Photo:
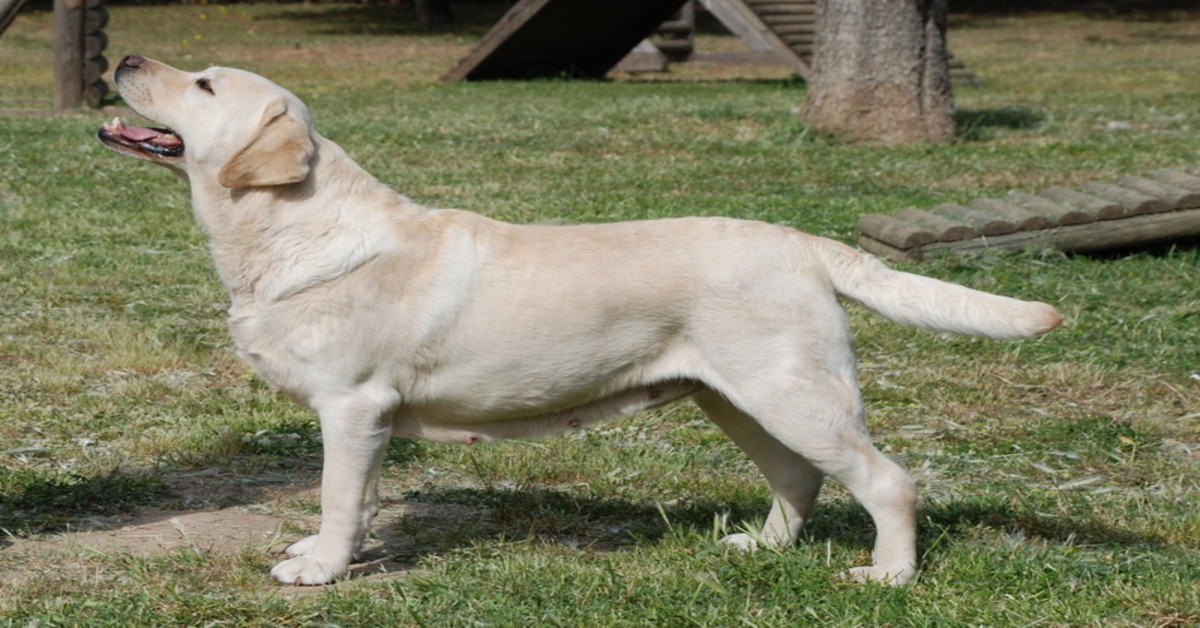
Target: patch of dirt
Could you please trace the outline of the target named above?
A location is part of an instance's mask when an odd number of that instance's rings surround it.
[[[318,530],[320,515],[279,515],[255,511],[255,507],[236,506],[227,508],[203,510],[152,510],[133,515],[89,519],[81,529],[56,534],[22,538],[10,537],[0,544],[0,557],[8,564],[29,566],[74,564],[84,559],[115,555],[152,556],[190,547],[215,554],[235,554],[249,549],[280,554],[289,544]],[[385,533],[368,541],[360,561],[350,568],[354,577],[347,582],[368,579],[394,578],[407,570],[397,570],[396,550],[397,540]],[[407,502],[387,501],[372,526],[377,531],[391,530],[402,517],[411,515],[445,514],[446,507]],[[36,569],[0,570],[0,590],[18,585]],[[324,587],[284,587],[283,593],[289,596],[322,591]],[[462,507],[447,507],[456,512]]]
[[[150,511],[131,516],[88,520],[87,529],[38,537],[16,539],[5,553],[74,553],[80,551],[107,554],[125,553],[135,556],[147,556],[190,547],[216,553],[232,553],[251,547],[270,549],[296,539],[284,537],[285,523],[295,522],[307,527],[315,527],[320,518],[316,516],[287,518],[251,512],[244,508],[236,507],[210,511]]]

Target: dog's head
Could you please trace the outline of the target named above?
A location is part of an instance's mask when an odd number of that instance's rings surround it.
[[[137,113],[168,128],[150,128],[126,125],[118,119],[105,125],[98,133],[99,140],[114,151],[172,168],[196,183],[199,177],[227,188],[275,186],[300,182],[307,177],[313,152],[312,130],[308,110],[298,98],[280,86],[260,76],[240,70],[216,67],[192,74],[132,53],[122,60],[114,75],[121,96]]]

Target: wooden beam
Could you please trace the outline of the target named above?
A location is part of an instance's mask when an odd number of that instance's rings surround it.
[[[954,242],[938,242],[902,251],[894,246],[891,251],[878,252],[894,258],[898,255],[910,259],[924,259],[943,251],[961,253],[988,249],[1021,250],[1031,247],[1046,246],[1070,253],[1088,253],[1200,237],[1200,209],[1191,209],[1162,213],[1134,215],[1123,218],[1030,231],[1019,232],[995,237],[984,237]]]
[[[83,103],[83,72],[84,46],[83,37],[84,15],[84,0],[54,0],[55,26],[54,52],[55,72],[55,87],[54,108],[59,111],[79,108]]]

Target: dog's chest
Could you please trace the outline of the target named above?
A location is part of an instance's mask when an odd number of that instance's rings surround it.
[[[251,305],[243,304],[230,309],[228,326],[238,354],[274,389],[301,404],[307,406],[316,382],[320,381],[321,373],[335,373],[342,369],[332,362],[337,357],[327,355],[331,337],[335,332],[306,317],[294,317],[290,320],[277,320]]]

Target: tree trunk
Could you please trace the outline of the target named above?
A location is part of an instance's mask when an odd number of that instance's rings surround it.
[[[817,0],[813,71],[802,116],[809,127],[858,140],[894,144],[943,141],[953,136],[955,124],[945,40],[947,0]]]
[[[453,14],[450,7],[449,0],[416,0],[416,10],[419,24],[426,26],[432,26],[452,23],[454,20]]]

